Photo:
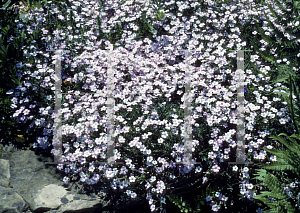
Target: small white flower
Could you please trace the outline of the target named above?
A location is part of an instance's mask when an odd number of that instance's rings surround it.
[[[137,194],[134,192],[131,193],[131,198],[133,198],[133,199],[137,197]]]
[[[152,156],[148,156],[147,159],[147,160],[150,164],[153,160],[153,157]]]
[[[165,139],[166,137],[167,139],[168,134],[165,130],[163,133],[162,131],[162,136],[161,137]]]
[[[290,185],[291,188],[295,188],[296,186],[296,185],[293,181]]]
[[[271,155],[270,160],[273,161],[277,161],[276,156],[275,154],[275,156]]]
[[[181,158],[179,157],[177,157],[176,160],[177,164],[179,162],[181,162]]]
[[[170,176],[168,176],[172,179],[175,179],[176,178],[175,175],[170,174]]]
[[[132,191],[130,190],[126,190],[126,193],[129,197],[131,195]]]
[[[147,184],[145,184],[146,189],[148,190],[151,186],[151,185],[148,181]]]
[[[195,170],[195,173],[198,173],[202,171],[202,168],[199,166],[197,166]]]
[[[77,148],[79,147],[79,143],[78,142],[74,142],[73,145],[76,149]]]
[[[158,140],[159,145],[160,144],[163,143],[164,140],[161,138],[159,139]]]
[[[234,167],[233,165],[233,171],[237,171],[238,169],[239,168],[235,165]]]
[[[213,151],[217,152],[219,150],[219,146],[213,146]]]
[[[153,205],[155,204],[151,205],[151,206],[150,208],[151,212],[155,210],[155,205]]]
[[[135,182],[136,178],[134,176],[130,176],[129,179],[130,182]]]
[[[246,192],[246,189],[241,189],[240,192],[243,196]]]
[[[96,138],[95,141],[96,144],[99,145],[100,145],[102,141],[101,138]]]
[[[251,184],[247,184],[248,189],[252,190],[251,189],[253,188],[253,184],[249,183]]]
[[[89,170],[91,172],[93,172],[95,170],[95,166],[94,165],[90,165]]]
[[[153,183],[156,179],[155,175],[154,177],[153,175],[150,179],[150,182]]]

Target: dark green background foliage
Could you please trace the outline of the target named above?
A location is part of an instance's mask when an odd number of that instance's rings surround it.
[[[17,26],[20,23],[15,21],[21,19],[25,16],[9,8],[9,7],[22,1],[9,1],[1,1],[0,8],[1,6],[0,13],[0,130],[0,141],[2,138],[4,143],[14,140],[14,135],[18,134],[21,135],[25,135],[31,139],[35,139],[31,132],[30,134],[26,131],[28,124],[16,122],[11,116],[13,115],[13,111],[10,107],[11,103],[10,97],[5,93],[11,89],[16,90],[17,86],[22,84],[16,64],[22,62],[24,67],[25,58],[23,55],[23,47],[30,45],[34,39],[42,48],[43,44],[39,41],[42,35],[40,29],[35,30],[29,37],[19,30]],[[30,1],[33,9],[35,4],[42,6],[41,1]],[[39,94],[36,99],[32,99],[37,103],[41,99]]]
[[[16,75],[17,69],[16,64],[23,61],[23,57],[22,46],[26,44],[26,39],[19,34],[15,21],[20,17],[11,10],[0,10],[0,61],[0,99],[1,108],[0,106],[1,132],[1,136],[0,140],[5,135],[12,133],[10,131],[16,128],[8,129],[6,127],[12,126],[16,127],[16,123],[10,119],[9,115],[11,115],[12,111],[10,107],[10,101],[6,93],[9,90],[14,88],[20,84],[20,79]],[[9,40],[12,37],[14,41]]]

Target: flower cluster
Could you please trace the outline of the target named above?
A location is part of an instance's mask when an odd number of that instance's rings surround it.
[[[256,18],[269,11],[264,7],[251,10],[244,1],[234,5],[223,4],[218,7],[210,2],[180,1],[168,1],[162,10],[165,14],[164,20],[153,20],[157,12],[150,3],[141,0],[120,2],[108,1],[106,3],[78,1],[71,1],[71,8],[67,7],[64,2],[49,5],[50,20],[46,19],[43,9],[35,9],[33,14],[27,14],[28,24],[19,27],[29,35],[39,28],[43,33],[44,45],[53,49],[64,48],[62,65],[73,85],[65,96],[62,111],[64,121],[72,124],[62,125],[63,143],[64,147],[63,160],[73,162],[65,167],[66,176],[62,181],[67,182],[80,178],[80,181],[92,185],[103,179],[108,179],[113,190],[123,190],[132,200],[141,195],[134,189],[141,187],[147,195],[151,211],[157,210],[154,199],[162,201],[170,186],[169,182],[175,178],[176,165],[180,174],[201,173],[203,166],[188,165],[178,166],[177,163],[183,163],[184,155],[183,138],[185,134],[183,127],[184,104],[175,104],[171,102],[177,85],[184,85],[185,65],[176,58],[181,54],[177,49],[199,50],[193,53],[191,62],[195,65],[197,57],[202,63],[199,67],[193,66],[191,88],[192,100],[192,125],[198,127],[199,123],[196,119],[207,123],[212,132],[208,142],[212,149],[205,157],[211,160],[211,167],[202,178],[204,185],[209,179],[208,175],[216,175],[225,170],[220,163],[229,159],[229,153],[235,150],[236,144],[232,138],[236,130],[227,128],[224,122],[232,125],[237,123],[233,109],[237,106],[234,97],[236,86],[233,70],[236,56],[233,51],[227,53],[229,49],[241,49],[247,45],[239,36],[243,23],[251,21],[254,25]],[[51,60],[53,53],[40,50],[33,43],[25,53],[29,63],[22,66],[24,78],[30,77],[31,84],[24,81],[24,85],[15,88],[21,92],[8,91],[13,97],[12,108],[16,109],[14,116],[19,122],[32,121],[28,128],[44,127],[43,136],[38,137],[33,147],[48,148],[51,144],[55,116],[53,108],[31,103],[25,96],[27,92],[36,90],[38,86],[49,92],[55,90],[55,74],[53,66],[56,62]],[[290,119],[280,97],[272,97],[262,93],[271,89],[266,83],[270,78],[266,75],[271,68],[263,65],[256,53],[250,57],[262,74],[247,69],[246,83],[259,89],[250,91],[245,103],[246,139],[249,155],[261,161],[267,157],[265,152],[258,152],[259,147],[267,143],[267,126],[258,126],[258,122],[264,124],[270,119],[279,125],[286,125]],[[106,160],[107,143],[106,112],[105,99],[109,87],[105,84],[109,57],[114,68],[116,88],[115,89],[115,129],[114,136],[117,142],[114,151],[115,158],[119,162],[123,161],[125,165],[110,165],[98,163]],[[207,197],[206,201],[210,203],[213,211],[218,211],[221,204],[229,198],[218,192],[214,199]],[[253,195],[251,183],[242,181],[240,194],[250,199]],[[197,156],[201,141],[193,135],[192,144],[193,156]],[[250,169],[246,167],[239,171],[237,166],[233,166],[232,170],[240,173],[240,179],[248,178]],[[141,26],[148,30],[152,38],[141,38],[142,32]],[[114,58],[111,58],[107,50],[114,49]],[[119,39],[113,44],[113,31]],[[193,157],[192,164],[202,159]],[[65,165],[59,164],[57,168],[62,171]],[[47,94],[47,100],[53,100],[53,96]],[[259,136],[255,130],[257,127],[261,131]],[[232,82],[230,87],[223,82]],[[175,114],[170,114],[170,106]],[[143,19],[150,22],[141,23]],[[267,44],[260,44],[266,48]]]

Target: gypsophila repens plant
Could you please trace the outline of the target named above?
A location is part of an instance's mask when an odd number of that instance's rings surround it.
[[[228,165],[229,161],[235,161],[236,144],[235,140],[236,126],[235,112],[236,104],[236,52],[230,50],[243,49],[253,49],[241,36],[240,31],[245,23],[262,23],[258,21],[263,15],[262,11],[270,14],[268,7],[252,4],[251,10],[247,2],[214,3],[203,1],[166,1],[160,10],[149,1],[88,1],[70,1],[71,8],[64,2],[48,3],[46,8],[35,9],[33,14],[27,14],[28,22],[26,26],[18,26],[24,33],[30,34],[39,29],[43,35],[41,47],[34,43],[29,46],[25,46],[27,59],[20,69],[24,78],[23,85],[6,93],[12,96],[12,108],[16,110],[13,116],[18,122],[28,122],[28,129],[41,128],[41,133],[34,144],[34,148],[52,149],[51,142],[53,138],[54,112],[55,68],[54,52],[46,52],[44,46],[53,49],[63,48],[62,63],[62,71],[71,78],[72,86],[61,90],[71,93],[63,96],[62,107],[62,118],[63,152],[64,160],[73,163],[65,166],[60,163],[57,168],[66,172],[63,182],[79,181],[92,185],[105,179],[111,183],[111,189],[127,195],[130,199],[147,198],[151,211],[157,211],[159,203],[168,194],[176,179],[188,174],[196,174],[200,173],[203,185],[217,178],[230,181],[235,192],[228,192],[222,180],[206,199],[212,211],[221,211],[225,208],[240,210],[247,207],[239,206],[237,196],[241,199],[249,199],[257,193],[257,188],[248,181],[252,168],[244,166]],[[245,96],[245,133],[246,153],[249,160],[256,162],[266,160],[266,152],[259,149],[264,146],[272,146],[267,136],[274,133],[267,127],[276,125],[280,128],[288,126],[290,121],[289,112],[281,97],[266,95],[265,91],[272,89],[268,85],[268,71],[272,67],[266,66],[254,50],[249,58],[259,68],[260,73],[253,69],[245,70],[248,91]],[[183,129],[184,109],[183,98],[174,98],[176,92],[180,97],[184,91],[184,82],[185,68],[183,61],[185,54],[176,49],[199,50],[192,53],[192,88],[193,162],[201,162],[201,165],[175,165],[183,160]],[[106,161],[107,142],[106,137],[106,100],[107,88],[106,84],[108,49],[114,48],[115,56],[112,60],[115,74],[115,155],[118,162],[124,162],[124,165],[101,165],[95,161]],[[35,96],[41,96],[44,102],[35,101]],[[201,151],[205,143],[211,150]],[[267,48],[265,44],[259,42],[258,47]],[[86,91],[93,94],[79,94]],[[199,138],[204,132],[209,134]]]

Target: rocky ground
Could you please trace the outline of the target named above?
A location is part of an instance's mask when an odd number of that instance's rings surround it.
[[[45,165],[45,162],[53,162],[53,156],[49,153],[38,151],[32,148],[32,143],[27,146],[23,146],[20,144],[14,144],[10,143],[4,144],[0,144],[0,213],[5,212],[47,212],[52,213],[57,212],[84,212],[88,213],[97,212],[115,213],[120,212],[124,213],[126,212],[135,213],[141,212],[146,213],[149,208],[146,200],[127,203],[119,203],[113,206],[111,201],[112,197],[108,190],[109,184],[101,184],[92,188],[88,186],[76,182],[65,184],[63,182],[64,173],[58,170],[55,165]]]

